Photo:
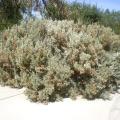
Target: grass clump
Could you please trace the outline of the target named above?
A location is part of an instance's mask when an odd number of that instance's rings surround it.
[[[49,102],[58,101],[68,97],[75,98],[79,95],[84,95],[82,96],[89,99],[100,98],[100,97],[105,98],[105,94],[115,91],[118,89],[120,82],[119,83],[120,78],[119,74],[120,70],[119,66],[120,60],[119,62],[120,55],[118,54],[120,50],[119,47],[120,43],[120,39],[118,35],[114,34],[111,29],[97,24],[85,25],[81,24],[80,22],[76,24],[72,21],[62,20],[64,21],[40,20],[31,20],[27,23],[23,21],[20,26],[15,25],[10,29],[5,30],[2,34],[0,38],[0,83],[4,85],[8,85],[19,88],[23,87],[27,87],[26,93],[29,98],[33,101],[45,102]]]

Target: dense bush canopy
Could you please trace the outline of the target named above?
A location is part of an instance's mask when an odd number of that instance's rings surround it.
[[[2,34],[0,38],[0,83],[4,85],[8,85],[19,88],[23,87],[27,87],[26,93],[32,101],[47,102],[51,102],[62,99],[67,97],[76,98],[76,96],[81,95],[89,99],[100,98],[106,98],[108,93],[115,91],[117,91],[118,87],[120,84],[120,66],[120,37],[113,32],[112,29],[96,24],[87,25],[81,24],[79,21],[76,25],[73,21],[62,20],[64,21],[40,20],[31,20],[27,22],[22,22],[20,26],[15,25],[10,29],[5,30]]]

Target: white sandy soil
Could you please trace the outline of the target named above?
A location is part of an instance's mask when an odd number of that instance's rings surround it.
[[[112,95],[112,99],[110,101],[106,100],[98,99],[90,101],[79,97],[78,99],[74,101],[70,99],[64,99],[63,102],[59,102],[51,103],[47,105],[44,105],[40,103],[34,103],[30,102],[24,94],[22,94],[24,90],[25,89],[14,89],[7,87],[0,87],[0,120],[120,120],[120,94],[116,94]]]

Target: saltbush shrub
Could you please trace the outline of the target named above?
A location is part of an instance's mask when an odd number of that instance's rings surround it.
[[[89,99],[100,98],[106,98],[106,94],[117,90],[120,84],[119,79],[120,81],[120,51],[119,47],[120,43],[120,38],[110,28],[106,28],[97,24],[84,25],[79,22],[76,24],[72,21],[62,20],[64,21],[40,20],[31,20],[27,22],[27,23],[23,21],[19,26],[15,25],[10,29],[5,30],[2,34],[0,38],[0,84],[4,85],[8,85],[19,88],[23,87],[27,88],[25,93],[32,101],[37,102],[35,101],[44,102],[49,102],[58,101],[68,97],[75,98],[79,95],[84,95],[82,96]]]

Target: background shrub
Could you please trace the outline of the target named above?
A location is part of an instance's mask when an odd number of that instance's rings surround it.
[[[111,27],[114,32],[118,34],[120,33],[120,11],[111,11],[108,9],[103,10],[95,5],[88,4],[84,2],[83,3],[79,2],[76,2],[68,3],[64,0],[48,0],[48,2],[46,2],[45,7],[47,9],[43,10],[44,17],[50,18],[54,20],[65,20],[65,19],[69,20],[73,20],[75,23],[81,20],[84,24],[98,23],[107,27]],[[47,0],[43,0],[45,1]]]
[[[120,33],[120,11],[111,11],[107,9],[105,10],[98,8],[97,5],[91,5],[84,2],[85,3],[81,3],[73,2],[71,4],[66,2],[66,0],[18,0],[1,0],[0,3],[0,31],[9,27],[10,27],[15,24],[19,24],[19,21],[23,19],[24,17],[25,16],[34,17],[34,15],[32,15],[32,11],[35,11],[40,12],[41,16],[41,18],[45,18],[55,20],[65,20],[65,19],[69,20],[73,20],[75,23],[81,20],[84,24],[87,24],[96,23],[96,22],[107,27],[111,27],[114,32],[118,34]]]

